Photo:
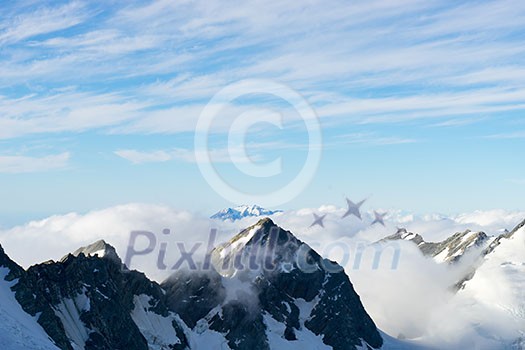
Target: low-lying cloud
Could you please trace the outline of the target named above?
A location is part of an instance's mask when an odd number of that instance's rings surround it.
[[[381,251],[379,265],[373,263],[377,250],[367,248],[362,255],[358,255],[358,245],[369,244],[396,232],[397,227],[405,227],[410,231],[419,233],[428,241],[439,241],[457,232],[468,229],[485,231],[489,235],[497,235],[504,229],[511,229],[525,217],[525,213],[499,211],[477,212],[450,217],[435,215],[420,216],[400,211],[389,211],[385,221],[386,227],[379,225],[370,226],[373,220],[373,213],[364,213],[362,222],[353,217],[341,219],[346,209],[326,205],[315,209],[304,209],[275,214],[272,219],[280,226],[290,231],[324,256],[342,263],[369,313],[382,330],[395,337],[414,339],[429,346],[444,349],[460,346],[486,348],[493,345],[491,337],[509,322],[504,312],[496,314],[474,300],[455,295],[451,288],[465,273],[468,266],[439,264],[423,256],[417,247],[409,242],[400,242]],[[0,232],[0,242],[10,256],[25,267],[50,259],[56,260],[79,247],[103,239],[115,246],[119,255],[124,260],[132,231],[148,231],[155,235],[155,248],[149,255],[133,257],[130,268],[142,270],[151,278],[160,281],[169,276],[171,267],[181,258],[181,246],[186,253],[195,250],[194,261],[200,261],[211,245],[216,245],[227,240],[242,229],[255,223],[258,218],[247,218],[234,222],[222,222],[164,206],[140,204],[128,204],[82,214],[72,213],[35,221]],[[166,243],[165,270],[158,269],[159,253],[162,243]],[[324,228],[312,225],[314,212],[326,215]],[[152,243],[144,239],[134,247],[140,250]],[[210,243],[210,229],[217,229],[217,236]],[[486,334],[480,335],[480,324],[488,324],[483,330]],[[465,265],[473,259],[464,259]],[[395,261],[396,250],[400,259]]]

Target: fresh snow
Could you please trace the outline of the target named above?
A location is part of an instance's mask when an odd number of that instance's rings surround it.
[[[487,256],[485,261],[477,270],[473,279],[466,284],[463,294],[471,296],[477,300],[486,304],[493,305],[517,315],[525,322],[525,299],[524,295],[525,287],[525,227],[514,234],[511,238],[501,240],[501,244],[491,253]]]
[[[500,245],[496,247],[494,251],[487,255],[484,262],[477,270],[473,278],[465,284],[465,288],[458,295],[459,300],[463,302],[464,308],[472,317],[472,323],[484,325],[478,327],[482,336],[489,337],[506,344],[522,341],[525,337],[525,226],[508,239],[502,239]],[[503,323],[506,327],[500,327]]]
[[[36,317],[32,317],[24,311],[17,301],[14,294],[10,289],[17,281],[9,282],[5,281],[5,277],[9,274],[9,269],[0,266],[0,349],[5,350],[59,350],[53,343],[37,321]]]
[[[440,253],[434,257],[434,260],[438,263],[443,263],[447,261],[447,258],[449,258],[450,251],[448,247],[445,249]]]
[[[406,233],[402,236],[402,239],[407,240],[411,240],[417,236],[413,233],[408,232]]]
[[[193,350],[232,350],[228,345],[227,339],[220,333],[213,330],[209,329],[209,323],[205,320],[200,320],[197,324],[193,330],[186,328],[186,334],[189,335],[190,348]],[[213,309],[211,313],[209,314],[213,313]]]
[[[61,321],[64,327],[67,336],[75,349],[85,349],[85,343],[89,338],[91,332],[81,320],[80,315],[84,312],[89,311],[90,307],[90,299],[86,296],[85,291],[73,299],[67,298],[63,299],[55,308],[55,314]]]
[[[226,338],[221,334],[215,331],[209,329],[209,326],[206,320],[200,320],[193,330],[186,326],[179,316],[173,313],[166,317],[159,315],[152,311],[149,311],[151,297],[146,295],[134,296],[135,309],[132,312],[131,317],[147,341],[150,350],[169,350],[171,345],[181,343],[173,326],[173,321],[177,322],[182,328],[190,344],[191,350],[231,350],[227,344]]]
[[[262,227],[261,225],[255,225],[248,233],[248,234],[241,238],[240,238],[234,242],[231,243],[228,248],[228,252],[231,253],[236,252],[239,248],[243,248],[255,235]]]
[[[174,316],[165,317],[149,310],[151,306],[150,303],[151,297],[146,295],[134,296],[134,303],[135,307],[131,314],[133,320],[147,341],[150,350],[169,350],[171,345],[180,344],[180,340],[177,335],[173,324]]]
[[[305,349],[318,350],[331,350],[331,347],[323,343],[322,337],[316,335],[305,327],[304,326],[304,321],[302,321],[301,328],[300,330],[295,330],[297,340],[293,341],[289,341],[284,338],[284,336],[286,325],[283,323],[277,321],[268,314],[264,314],[264,321],[267,328],[266,332],[270,349],[289,350]]]
[[[98,256],[99,258],[103,258],[105,256],[106,252],[105,248],[88,254],[90,256]]]

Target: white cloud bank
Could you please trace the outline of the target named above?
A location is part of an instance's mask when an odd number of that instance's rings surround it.
[[[398,225],[422,234],[427,241],[440,240],[464,229],[482,230],[489,234],[497,234],[503,229],[511,229],[525,217],[525,212],[486,211],[447,217],[436,215],[419,216],[399,211],[390,211],[386,219],[387,228],[379,225],[370,226],[373,217],[371,212],[363,213],[362,223],[354,218],[340,219],[346,209],[330,206],[323,206],[316,209],[304,209],[277,214],[273,218],[278,225],[292,232],[323,255],[342,262],[366,308],[381,329],[396,337],[402,335],[424,345],[446,349],[468,348],[489,349],[498,343],[490,337],[506,335],[497,333],[504,326],[513,328],[515,324],[508,325],[505,317],[495,318],[491,309],[484,307],[472,308],[477,299],[459,298],[448,290],[464,272],[463,265],[456,268],[436,264],[433,260],[424,258],[417,248],[408,242],[401,242],[399,246],[401,258],[396,269],[391,268],[394,249],[385,251],[378,269],[372,267],[373,250],[365,253],[359,269],[355,267],[357,243],[373,242],[395,232]],[[180,251],[175,243],[182,243],[188,252],[200,243],[197,256],[202,256],[207,250],[210,228],[218,228],[218,235],[215,244],[225,241],[241,229],[254,223],[258,218],[247,218],[234,223],[213,221],[203,216],[162,206],[141,204],[128,204],[82,214],[72,213],[35,221],[0,232],[0,242],[10,256],[25,267],[50,259],[56,260],[81,246],[103,239],[115,246],[120,256],[124,260],[131,230],[144,230],[154,233],[158,240],[154,251],[146,256],[133,257],[131,267],[145,272],[152,278],[160,281],[169,274],[169,268],[180,258]],[[169,243],[165,260],[168,270],[159,270],[157,266],[159,247],[162,242]],[[324,227],[310,227],[313,221],[312,212],[327,214]],[[148,240],[142,239],[134,246],[139,250],[147,246]],[[479,322],[486,322],[490,327],[483,328],[484,334],[480,334]],[[161,234],[165,228],[170,229],[170,235]],[[515,334],[516,329],[508,329],[508,334]]]

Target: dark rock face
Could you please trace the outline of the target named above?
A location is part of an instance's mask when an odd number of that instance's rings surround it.
[[[350,281],[340,266],[321,257],[289,232],[277,227],[270,219],[264,219],[254,226],[244,230],[227,243],[216,248],[211,255],[212,268],[208,271],[179,271],[160,285],[151,281],[143,273],[128,270],[122,263],[114,248],[102,241],[80,249],[56,262],[51,261],[31,267],[26,271],[8,258],[0,246],[0,266],[9,267],[8,280],[18,282],[12,287],[16,299],[25,311],[33,316],[38,316],[38,322],[60,349],[113,350],[117,349],[136,350],[158,349],[165,350],[181,350],[195,348],[205,332],[213,332],[213,338],[203,337],[214,344],[203,344],[210,348],[226,345],[233,350],[276,350],[282,342],[297,342],[298,347],[327,345],[336,350],[349,350],[366,345],[371,349],[381,347],[383,341],[375,325],[366,312]]]
[[[65,331],[64,324],[68,314],[78,313],[81,325],[73,325],[86,328],[79,333],[85,333],[87,339],[82,339],[86,350],[121,349],[148,350],[148,343],[131,317],[135,296],[146,295],[156,302],[149,310],[166,317],[169,312],[163,292],[159,285],[148,280],[144,274],[134,271],[124,270],[111,254],[108,258],[88,257],[81,253],[77,256],[69,255],[60,262],[43,264],[31,267],[14,288],[17,300],[27,312],[33,315],[41,313],[38,321],[61,349],[72,349],[71,342],[78,342],[78,339],[71,339],[73,335]],[[187,341],[180,325],[174,324],[175,330],[181,337],[179,344],[173,344],[173,349],[183,349],[187,347]],[[78,301],[79,297],[85,302],[82,308]]]
[[[328,276],[318,303],[312,312],[311,319],[305,323],[306,327],[312,330],[316,334],[323,334],[325,343],[332,346],[336,350],[340,350],[347,349],[350,344],[350,339],[354,339],[353,345],[360,345],[357,340],[362,338],[370,347],[379,348],[382,344],[382,340],[378,333],[375,325],[363,307],[359,297],[354,290],[347,277],[343,272],[338,274],[331,274]]]
[[[208,272],[196,272],[180,271],[172,276],[161,285],[166,292],[166,299],[169,307],[180,316],[187,325],[191,328],[195,327],[198,321],[202,319],[207,315],[216,307],[222,304],[226,296],[226,291],[222,284],[222,277],[213,270]]]
[[[6,280],[11,281],[17,278],[19,278],[25,273],[24,269],[14,262],[6,255],[2,246],[0,244],[0,267],[5,267],[9,269],[10,273],[6,276]]]
[[[228,344],[231,349],[242,349],[269,350],[270,346],[266,340],[266,327],[263,320],[262,314],[249,305],[240,301],[231,301],[222,306],[221,313],[215,313],[209,323],[211,329],[223,333],[228,341]]]
[[[267,334],[267,319],[271,318],[285,327],[281,338],[294,342],[298,333],[308,331],[320,337],[326,345],[332,346],[336,350],[354,349],[366,342],[370,348],[381,348],[383,341],[374,323],[366,312],[343,269],[335,263],[325,260],[290,233],[278,227],[269,219],[263,219],[257,224],[243,231],[227,243],[216,248],[212,254],[213,265],[220,274],[188,275],[180,272],[163,284],[170,297],[171,305],[189,325],[195,325],[200,317],[204,317],[209,328],[224,334],[231,349],[238,350],[250,349],[261,350],[270,349]],[[214,295],[204,303],[200,295]],[[236,297],[224,297],[225,293]],[[190,297],[195,295],[199,295],[192,300]]]
[[[10,271],[6,278],[7,281],[13,281],[17,278],[19,282],[11,288],[16,294],[16,298],[26,312],[34,317],[40,311],[40,316],[38,322],[52,339],[59,348],[66,350],[72,350],[71,344],[65,334],[65,331],[62,324],[46,301],[39,299],[33,291],[32,286],[26,285],[23,281],[27,280],[28,275],[25,270],[10,259],[5,253],[0,245],[0,266],[7,267]]]

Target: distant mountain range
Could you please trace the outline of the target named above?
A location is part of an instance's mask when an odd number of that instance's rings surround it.
[[[405,229],[399,229],[398,232],[376,243],[380,244],[401,240],[410,242],[416,245],[424,255],[432,259],[437,263],[455,264],[462,263],[468,256],[466,274],[456,284],[453,289],[457,293],[456,297],[466,300],[475,315],[477,310],[489,307],[500,322],[504,320],[508,327],[504,338],[493,338],[489,329],[493,320],[488,319],[478,320],[476,328],[479,333],[492,338],[494,349],[512,349],[521,350],[525,349],[525,273],[525,219],[511,231],[507,231],[496,236],[490,237],[483,232],[475,232],[469,231],[459,232],[441,242],[426,242],[421,235],[409,232]],[[511,339],[510,344],[507,339]]]
[[[402,240],[414,243],[421,251],[425,256],[432,257],[437,263],[453,263],[459,261],[467,252],[478,249],[480,254],[483,248],[488,247],[492,239],[483,232],[473,232],[469,230],[456,233],[442,242],[426,242],[420,234],[413,233],[401,228],[393,235],[387,237],[380,241],[381,242]]]
[[[511,334],[507,338],[513,337],[516,339],[510,344],[505,344],[505,349],[514,349],[521,350],[525,349],[525,225],[525,220],[511,231],[503,234],[492,240],[489,246],[483,252],[481,261],[473,268],[472,272],[462,284],[457,296],[477,302],[471,306],[480,308],[487,305],[496,309],[495,319],[501,319],[506,324],[505,331]],[[479,331],[483,333],[486,329],[490,328],[492,320],[487,320],[479,325]]]
[[[242,205],[232,208],[227,208],[222,210],[211,216],[212,219],[216,219],[224,221],[228,220],[232,221],[236,221],[248,217],[257,217],[270,216],[282,212],[282,210],[268,210],[256,205]]]
[[[296,349],[330,349],[341,350],[382,348],[383,338],[365,310],[348,277],[340,266],[323,258],[289,232],[282,229],[266,218],[236,235],[228,242],[215,248],[211,256],[212,268],[205,271],[178,271],[161,285],[151,281],[143,273],[128,270],[122,263],[114,248],[103,241],[81,248],[57,262],[51,261],[37,265],[25,270],[13,262],[0,247],[0,346],[6,350],[32,349],[53,350],[111,350],[120,349],[143,350],[222,349],[245,350]]]

